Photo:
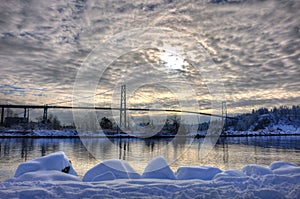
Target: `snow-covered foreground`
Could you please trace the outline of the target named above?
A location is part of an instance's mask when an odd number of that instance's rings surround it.
[[[197,167],[181,167],[174,173],[167,164],[163,157],[158,157],[150,162],[142,175],[136,172],[127,162],[120,160],[110,160],[102,162],[91,169],[80,179],[68,159],[63,152],[58,152],[34,160],[23,163],[17,169],[14,177],[3,182],[0,182],[0,198],[300,198],[300,167],[294,163],[284,162],[274,162],[268,167],[251,164],[246,166],[240,170],[227,170],[223,171],[218,168],[201,166]]]

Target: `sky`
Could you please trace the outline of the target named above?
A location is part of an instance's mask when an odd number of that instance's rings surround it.
[[[270,108],[282,105],[299,105],[300,97],[300,1],[296,0],[230,0],[224,3],[213,3],[208,0],[158,0],[150,1],[142,0],[131,1],[107,0],[45,1],[35,0],[19,1],[15,0],[7,1],[3,0],[0,5],[0,64],[1,68],[0,89],[0,104],[38,104],[72,105],[72,99],[76,99],[75,105],[89,104],[102,106],[119,106],[120,85],[126,84],[128,105],[132,107],[176,108],[180,107],[208,112],[212,111],[214,102],[226,101],[229,114],[246,112],[262,107]],[[98,97],[88,99],[88,95]]]

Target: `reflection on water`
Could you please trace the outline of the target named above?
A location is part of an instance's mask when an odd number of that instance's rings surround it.
[[[118,138],[109,140],[101,138],[97,138],[82,140],[76,138],[64,139],[54,139],[10,138],[0,139],[0,180],[4,180],[13,176],[16,169],[20,163],[58,151],[64,151],[71,160],[74,167],[81,177],[86,171],[94,166],[98,163],[108,159],[122,159],[128,161],[141,174],[150,160],[161,154],[168,160],[177,160],[170,162],[171,166],[174,171],[180,166],[188,165],[193,166],[197,166],[206,165],[219,167],[223,169],[235,168],[240,169],[246,164],[258,164],[267,165],[274,161],[290,161],[300,165],[300,136],[277,136],[275,137],[248,137],[220,138],[215,146],[205,158],[201,149],[202,139],[188,140],[173,142],[167,139],[122,139]],[[89,147],[93,148],[93,154],[92,156],[81,142],[89,143]]]

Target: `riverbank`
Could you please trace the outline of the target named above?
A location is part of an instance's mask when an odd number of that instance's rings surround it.
[[[30,130],[8,129],[2,129],[0,132],[0,138],[5,138],[14,137],[21,138],[25,137],[36,138],[76,138],[81,137],[94,138],[92,137],[99,138],[126,138],[143,137],[141,136],[135,136],[135,133],[129,134],[121,133],[123,134],[106,134],[102,131],[93,132],[89,131],[78,134],[78,133],[75,129],[57,130]],[[256,136],[287,136],[300,135],[300,128],[282,127],[281,128],[271,129],[267,129],[256,131],[225,131],[221,133],[220,137],[233,137]],[[154,136],[150,138],[172,138],[176,136],[180,137],[190,137],[201,138],[209,136],[215,137],[219,135],[207,135],[206,131],[198,132],[190,133],[186,135],[168,135],[166,134],[162,136]]]

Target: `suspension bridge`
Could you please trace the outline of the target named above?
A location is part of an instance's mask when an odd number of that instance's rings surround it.
[[[151,112],[149,111],[156,112],[160,112],[181,113],[192,114],[209,116],[222,118],[222,120],[226,119],[236,119],[227,115],[227,109],[226,102],[222,102],[222,115],[212,114],[203,112],[183,110],[173,109],[165,109],[135,108],[131,108],[126,106],[126,85],[121,85],[120,108],[109,107],[81,106],[74,106],[52,105],[54,104],[66,102],[71,102],[70,100],[53,103],[44,105],[36,105],[14,104],[0,104],[1,114],[1,125],[5,124],[4,123],[5,115],[5,109],[23,109],[23,118],[29,118],[29,109],[43,109],[43,121],[46,121],[48,117],[48,109],[58,109],[91,110],[95,110],[114,111],[112,110],[120,111],[120,126],[126,125],[127,111],[138,111]],[[98,95],[100,94],[95,94]]]

